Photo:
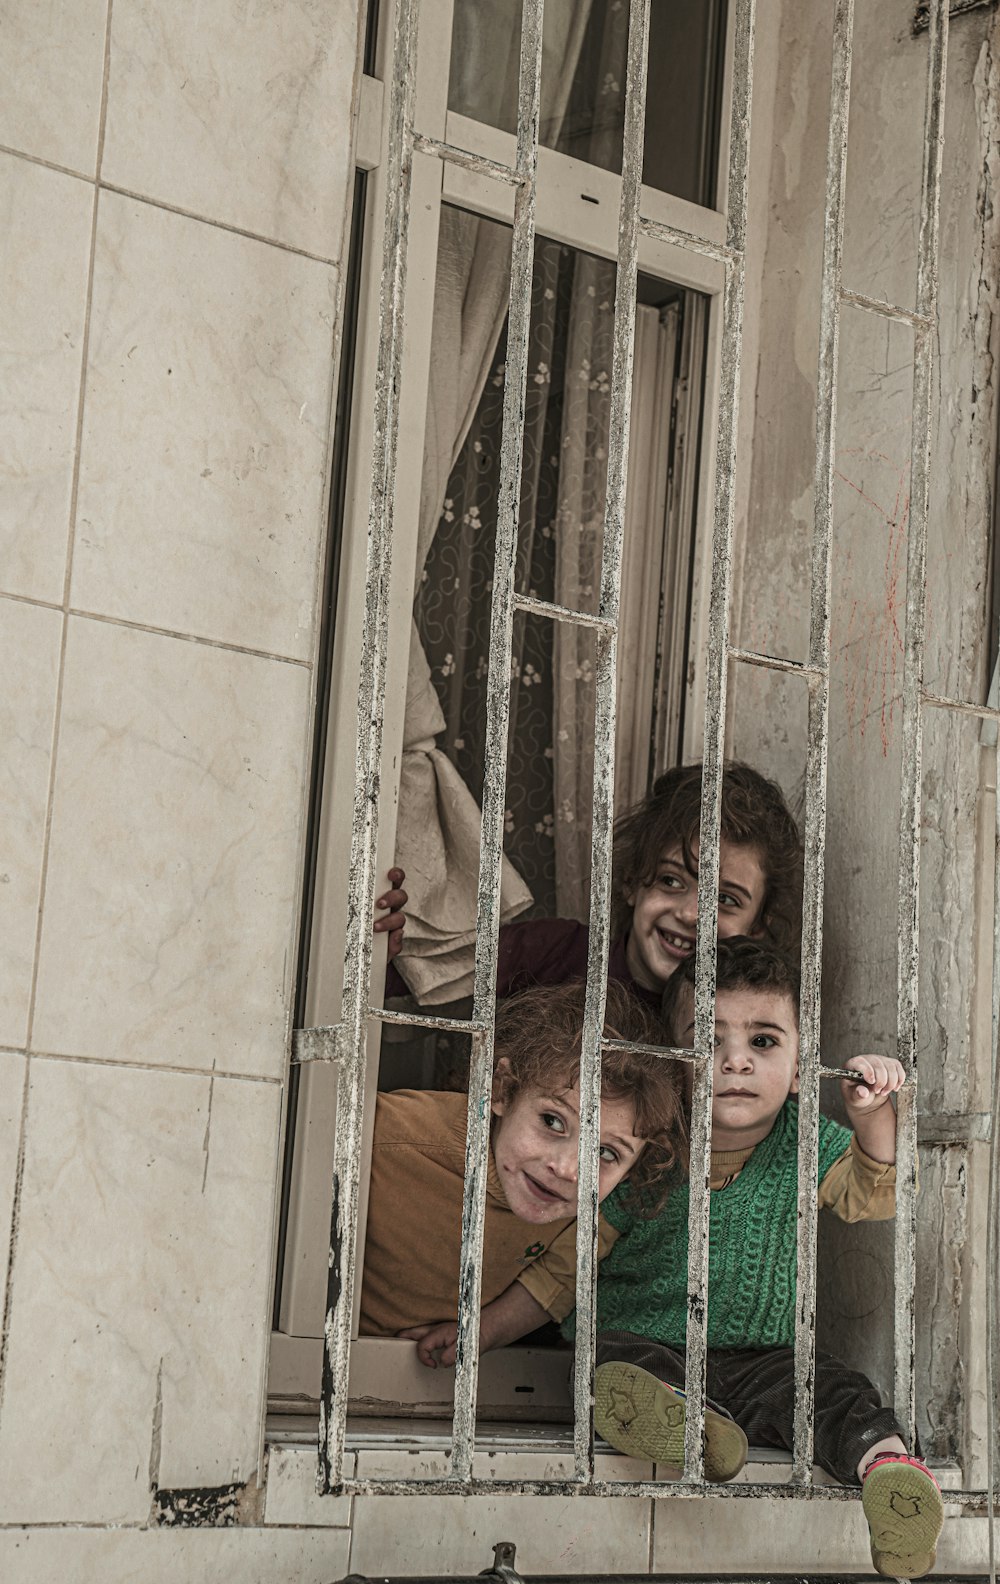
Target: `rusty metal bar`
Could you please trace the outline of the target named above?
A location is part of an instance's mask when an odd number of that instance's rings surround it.
[[[605,629],[598,634],[595,693],[590,919],[584,1025],[581,1052],[576,1294],[576,1364],[574,1376],[574,1459],[577,1478],[593,1476],[593,1380],[596,1304],[595,1278],[599,1171],[601,1064],[609,950],[613,821],[617,638],[626,491],[636,305],[639,222],[643,154],[650,0],[630,0],[608,447],[607,485],[602,542],[600,617]]]
[[[932,322],[926,315],[887,301],[871,297],[861,293],[841,288],[840,297],[842,302],[880,317],[904,323],[916,328],[932,328]]]
[[[435,156],[449,163],[515,187],[522,185],[524,178],[519,172],[501,162],[420,133],[413,133],[413,146],[416,151]]]
[[[1000,722],[1000,710],[989,703],[981,704],[951,698],[923,689],[921,693],[922,702],[929,707],[940,708],[994,722]]]
[[[746,218],[755,12],[754,0],[736,0],[726,247],[728,251],[723,302],[719,427],[716,440],[713,558],[710,599],[700,830],[694,1048],[704,1059],[696,1070],[692,1114],[689,1209],[688,1316],[686,1338],[686,1386],[685,1478],[702,1483],[706,1367],[710,1145],[714,1046],[717,904],[722,781],[724,762],[736,462],[744,295]]]
[[[809,663],[785,657],[772,656],[764,653],[731,646],[729,650],[730,659],[756,667],[792,674],[808,678],[823,674]]]
[[[519,74],[516,169],[519,181],[515,197],[494,574],[487,683],[486,744],[478,888],[473,1019],[481,1029],[474,1037],[470,1070],[454,1405],[452,1478],[466,1482],[471,1478],[478,1371],[482,1249],[489,1143],[500,894],[516,562],[535,224],[535,201],[542,48],[542,0],[523,0]]]
[[[414,0],[398,0],[395,22],[394,72],[389,111],[389,138],[380,297],[380,331],[376,380],[372,481],[369,504],[364,616],[358,707],[357,765],[352,832],[344,988],[338,1044],[338,1081],[327,1308],[324,1326],[324,1357],[319,1423],[318,1489],[325,1494],[340,1484],[346,1419],[365,1079],[365,1050],[370,987],[378,825],[378,793],[383,723],[398,412],[412,163],[412,125],[417,45]]]
[[[919,962],[919,907],[923,673],[927,529],[929,498],[933,392],[934,326],[937,311],[939,207],[944,125],[944,99],[948,28],[947,4],[933,0],[929,30],[923,166],[917,266],[916,311],[930,322],[914,329],[913,411],[906,593],[906,618],[902,724],[903,744],[899,836],[899,926],[897,1050],[908,1076],[916,1077]],[[914,1265],[916,1165],[916,1089],[908,1085],[898,1096],[896,1169],[894,1401],[905,1439],[911,1445],[914,1431]]]
[[[600,614],[589,613],[573,609],[529,595],[517,594],[514,600],[515,609],[522,612],[575,625],[591,628],[604,633],[615,632],[615,622]]]
[[[291,1061],[293,1065],[336,1060],[338,1055],[337,1042],[341,1035],[342,1025],[331,1025],[300,1029],[293,1031]],[[479,1026],[469,1019],[454,1019],[393,1011],[384,1008],[370,1007],[368,1014],[370,1018],[395,1026],[406,1026],[429,1031],[452,1032],[472,1034],[480,1031]]]
[[[730,245],[720,244],[708,238],[702,237],[648,217],[640,217],[639,226],[641,234],[727,265],[736,261]]]
[[[808,735],[806,762],[798,1126],[798,1201],[792,1482],[811,1485],[813,1464],[819,1100],[819,1070],[830,678],[830,599],[837,380],[839,357],[840,300],[854,12],[853,0],[836,0],[833,21],[833,58],[827,168],[816,409],[816,444],[810,604]]]
[[[621,1498],[632,1499],[704,1499],[707,1491],[703,1481],[641,1480],[511,1479],[474,1478],[462,1484],[449,1477],[422,1479],[373,1478],[368,1480],[346,1479],[341,1489],[344,1495],[395,1495],[486,1496],[507,1495]],[[737,1500],[816,1501],[842,1503],[860,1503],[861,1491],[855,1486],[732,1481],[710,1486],[711,1501]],[[970,1508],[974,1513],[982,1510],[984,1491],[947,1490],[943,1493],[948,1507]]]

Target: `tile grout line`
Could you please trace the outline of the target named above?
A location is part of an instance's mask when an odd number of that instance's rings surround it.
[[[239,226],[155,197],[135,191],[111,182],[102,182],[103,190],[133,201],[165,211],[226,232],[326,266],[340,272],[340,260]]]
[[[63,618],[57,672],[50,761],[39,882],[37,914],[25,1041],[25,1063],[18,1134],[18,1143],[0,1321],[0,1424],[2,1419],[6,1385],[6,1367],[10,1332],[14,1276],[19,1237],[22,1189],[25,1166],[31,1075],[31,1050],[38,983],[42,927],[48,872],[53,806],[64,687],[72,561],[79,482],[81,446],[90,333],[101,174],[107,116],[113,0],[108,0],[105,27],[103,72],[94,183],[90,245],[87,272],[84,324],[80,360],[80,378],[62,605]]]
[[[155,1062],[129,1058],[98,1057],[79,1053],[34,1050],[30,1051],[2,1045],[0,1049],[0,1060],[6,1055],[30,1056],[30,1060],[57,1063],[62,1062],[132,1071],[140,1071],[206,1078],[217,1078],[280,1087],[284,1081],[283,1076],[260,1073],[245,1073],[218,1068],[203,1068],[172,1062]]]
[[[340,272],[341,258],[314,251],[266,234],[254,231],[149,194],[140,192],[60,164],[11,146],[0,144],[0,154],[70,177],[122,197],[196,222],[326,266]],[[103,125],[100,144],[103,150]]]
[[[79,619],[96,622],[165,637],[192,644],[288,665],[310,671],[314,668],[312,659],[285,655],[199,634],[194,634],[75,607],[69,605],[66,614]]]
[[[204,635],[155,625],[61,603],[31,595],[26,595],[0,588],[0,601],[5,600],[38,608],[51,610],[79,619],[107,624],[193,644],[312,670],[314,663],[312,659],[283,654]]]
[[[95,177],[87,173],[17,148],[8,145],[0,144],[0,155],[5,155],[42,168],[80,180],[92,186],[95,184]]]

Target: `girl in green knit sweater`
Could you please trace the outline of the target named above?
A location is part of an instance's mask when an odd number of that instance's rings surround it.
[[[706,1478],[730,1480],[744,1464],[748,1442],[792,1449],[797,1195],[798,973],[778,951],[755,940],[719,942],[713,1096],[708,1308]],[[597,1296],[595,1427],[618,1451],[682,1470],[684,1455],[684,1350],[687,1314],[687,1183],[678,1183],[661,1214],[645,1221],[628,1210],[616,1190],[601,1208],[613,1234],[603,1236]],[[899,1424],[868,1379],[822,1352],[815,1360],[815,1460],[843,1484],[861,1483],[875,1567],[886,1576],[918,1577],[932,1568],[944,1511],[938,1485],[924,1465],[908,1455]],[[892,1058],[867,1054],[845,1064],[860,1077],[841,1081],[850,1130],[824,1117],[820,1121],[818,1203],[847,1220],[889,1218],[894,1212],[896,1112],[891,1098],[905,1080],[902,1065]],[[500,1346],[552,1316],[564,1319],[564,1335],[573,1336],[575,1228],[569,1228],[535,1267],[482,1312],[481,1346]],[[694,963],[690,960],[670,979],[663,997],[664,1020],[678,1047],[691,1046],[694,1020]]]

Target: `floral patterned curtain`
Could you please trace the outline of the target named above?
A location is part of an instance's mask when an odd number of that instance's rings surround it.
[[[462,789],[481,800],[488,630],[503,381],[502,310],[497,312],[497,248],[506,246],[503,297],[509,272],[509,232],[491,222],[444,210],[417,566],[422,567],[415,605],[397,855],[410,876],[411,926],[399,966],[420,1002],[441,1002],[467,993],[471,985],[479,817],[464,804]],[[567,604],[596,609],[605,498],[615,271],[614,265],[541,238],[536,247],[517,576],[518,589]],[[588,890],[593,739],[594,636],[586,631],[519,616],[515,632],[505,848],[514,866],[505,866],[500,916],[510,917],[530,906],[540,914],[585,916]],[[564,70],[563,108],[574,155],[584,155],[576,103],[589,104],[589,144],[597,163],[608,164],[606,144],[616,136],[627,38],[627,6],[580,1],[575,11],[580,68]],[[450,275],[450,318],[457,327],[451,364],[440,355],[440,288]],[[487,254],[494,263],[486,272],[468,263]],[[491,344],[498,348],[492,361],[482,357]],[[434,821],[420,814],[437,806]]]

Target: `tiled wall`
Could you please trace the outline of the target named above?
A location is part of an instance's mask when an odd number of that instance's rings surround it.
[[[154,1576],[221,1577],[233,1537],[167,1534],[122,1539],[151,1515],[151,1488],[214,1487],[250,1481],[258,1471],[281,1097],[292,980],[339,294],[359,32],[365,6],[354,0],[118,0],[0,1],[0,852],[0,1240],[5,1280],[0,1392],[0,1571],[6,1577],[125,1577],[133,1564]],[[260,1576],[334,1577],[339,1565],[328,1534],[314,1547],[261,1531]],[[35,1525],[73,1525],[44,1551]]]

